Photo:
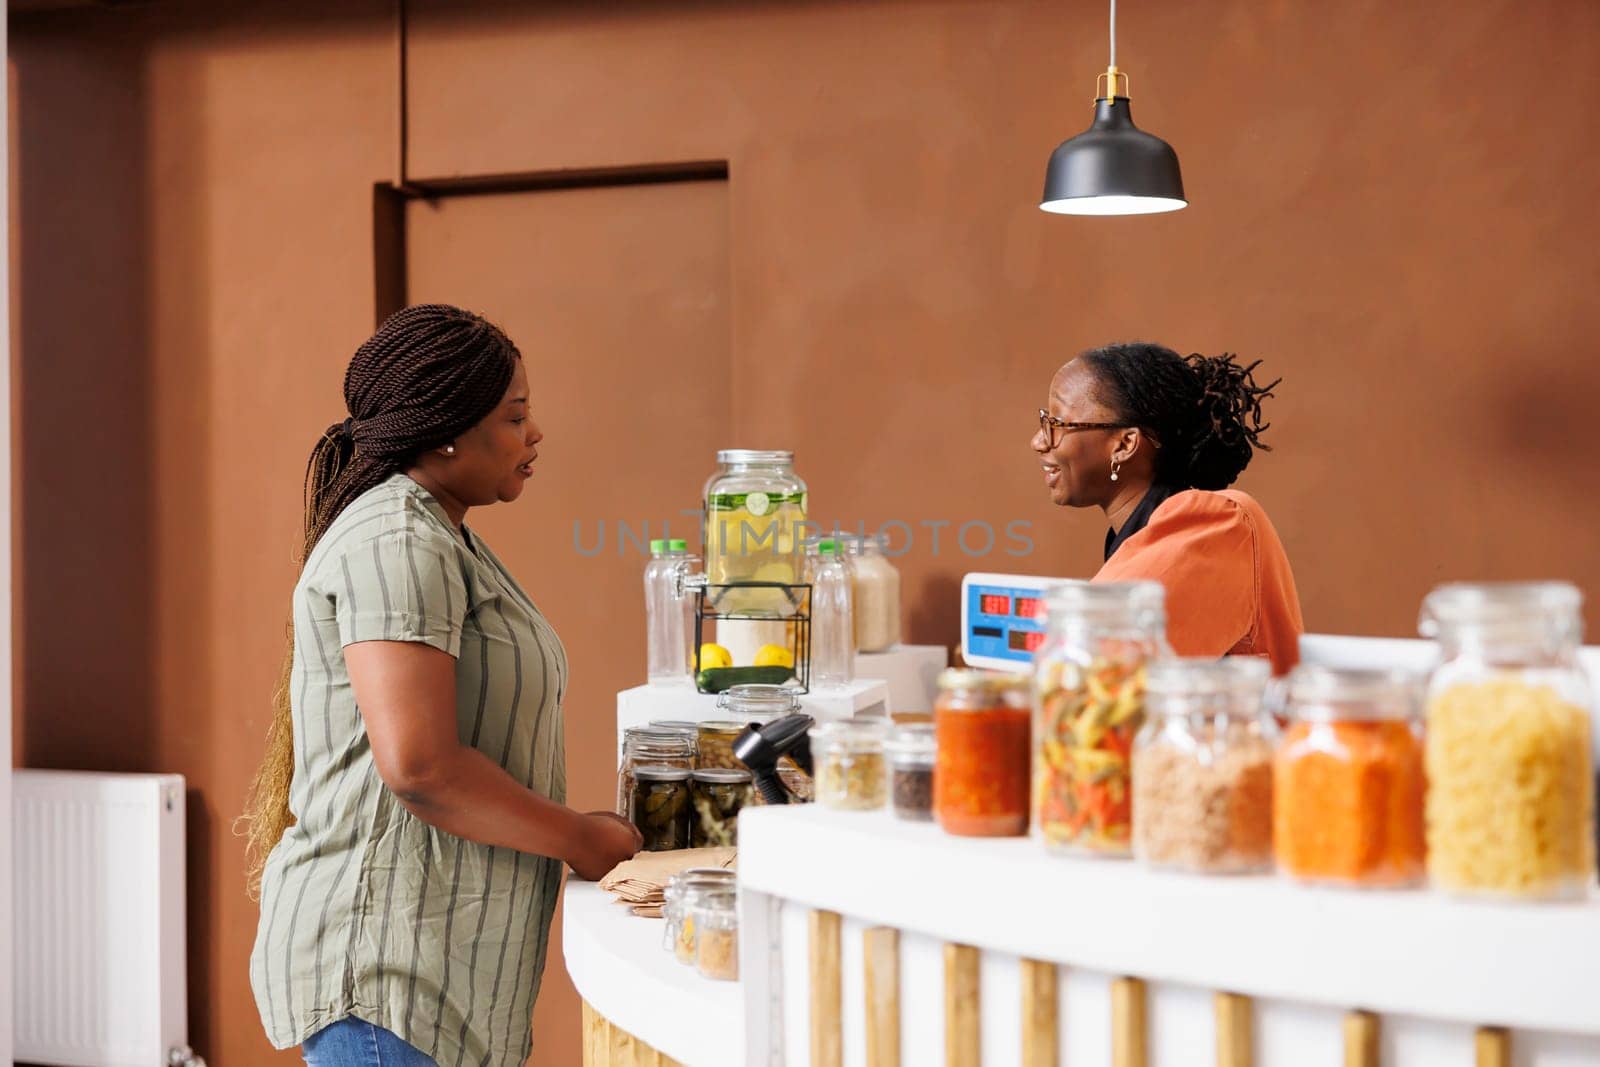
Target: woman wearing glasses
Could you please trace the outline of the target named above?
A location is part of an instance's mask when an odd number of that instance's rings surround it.
[[[1262,445],[1261,402],[1278,383],[1258,387],[1252,374],[1256,364],[1241,367],[1230,355],[1182,357],[1159,344],[1129,343],[1088,350],[1055,374],[1032,446],[1041,459],[1052,501],[1059,506],[1102,508],[1110,523],[1099,581],[1152,579],[1165,585],[1170,644],[1181,655],[1255,655],[1269,657],[1277,674],[1295,665],[1303,623],[1292,571],[1278,535],[1260,504],[1243,492],[1228,489]]]

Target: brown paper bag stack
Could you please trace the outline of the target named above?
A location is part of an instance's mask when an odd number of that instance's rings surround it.
[[[736,850],[732,846],[643,853],[619,865],[599,881],[600,888],[613,894],[618,902],[630,905],[634,914],[654,918],[661,917],[665,889],[672,876],[688,868],[705,867],[732,869],[736,866]]]

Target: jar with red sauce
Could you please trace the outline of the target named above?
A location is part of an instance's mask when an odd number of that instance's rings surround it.
[[[1026,834],[1030,818],[1031,728],[1030,676],[966,669],[945,670],[938,679],[939,693],[934,710],[936,745],[934,784],[934,814],[941,827],[950,834],[965,836],[1018,836]]]

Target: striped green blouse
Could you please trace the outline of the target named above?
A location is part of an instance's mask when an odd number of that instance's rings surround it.
[[[567,679],[566,655],[554,630],[488,547],[471,533],[459,534],[435,499],[406,475],[397,475],[358,498],[337,518],[309,558],[293,594],[294,652],[291,685],[295,764],[290,806],[297,820],[268,858],[250,974],[261,1018],[274,1046],[288,1048],[348,1014],[385,1027],[447,1066],[521,1064],[530,1050],[532,1008],[541,978],[562,869],[558,860],[473,843],[431,827],[407,812],[380,780],[342,655],[343,645],[372,640],[423,642],[455,656],[458,737],[496,761],[529,789],[564,803],[565,775],[561,706]]]

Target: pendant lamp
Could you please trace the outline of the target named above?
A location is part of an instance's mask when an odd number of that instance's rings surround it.
[[[1186,207],[1177,155],[1168,143],[1137,128],[1131,119],[1128,75],[1116,67],[1116,0],[1110,0],[1110,60],[1107,72],[1098,76],[1094,121],[1088,130],[1063,142],[1050,157],[1040,209],[1048,212],[1078,215],[1131,215],[1173,211]],[[1105,80],[1105,94],[1100,93],[1100,80]],[[1122,80],[1123,94],[1118,94],[1118,78]]]

